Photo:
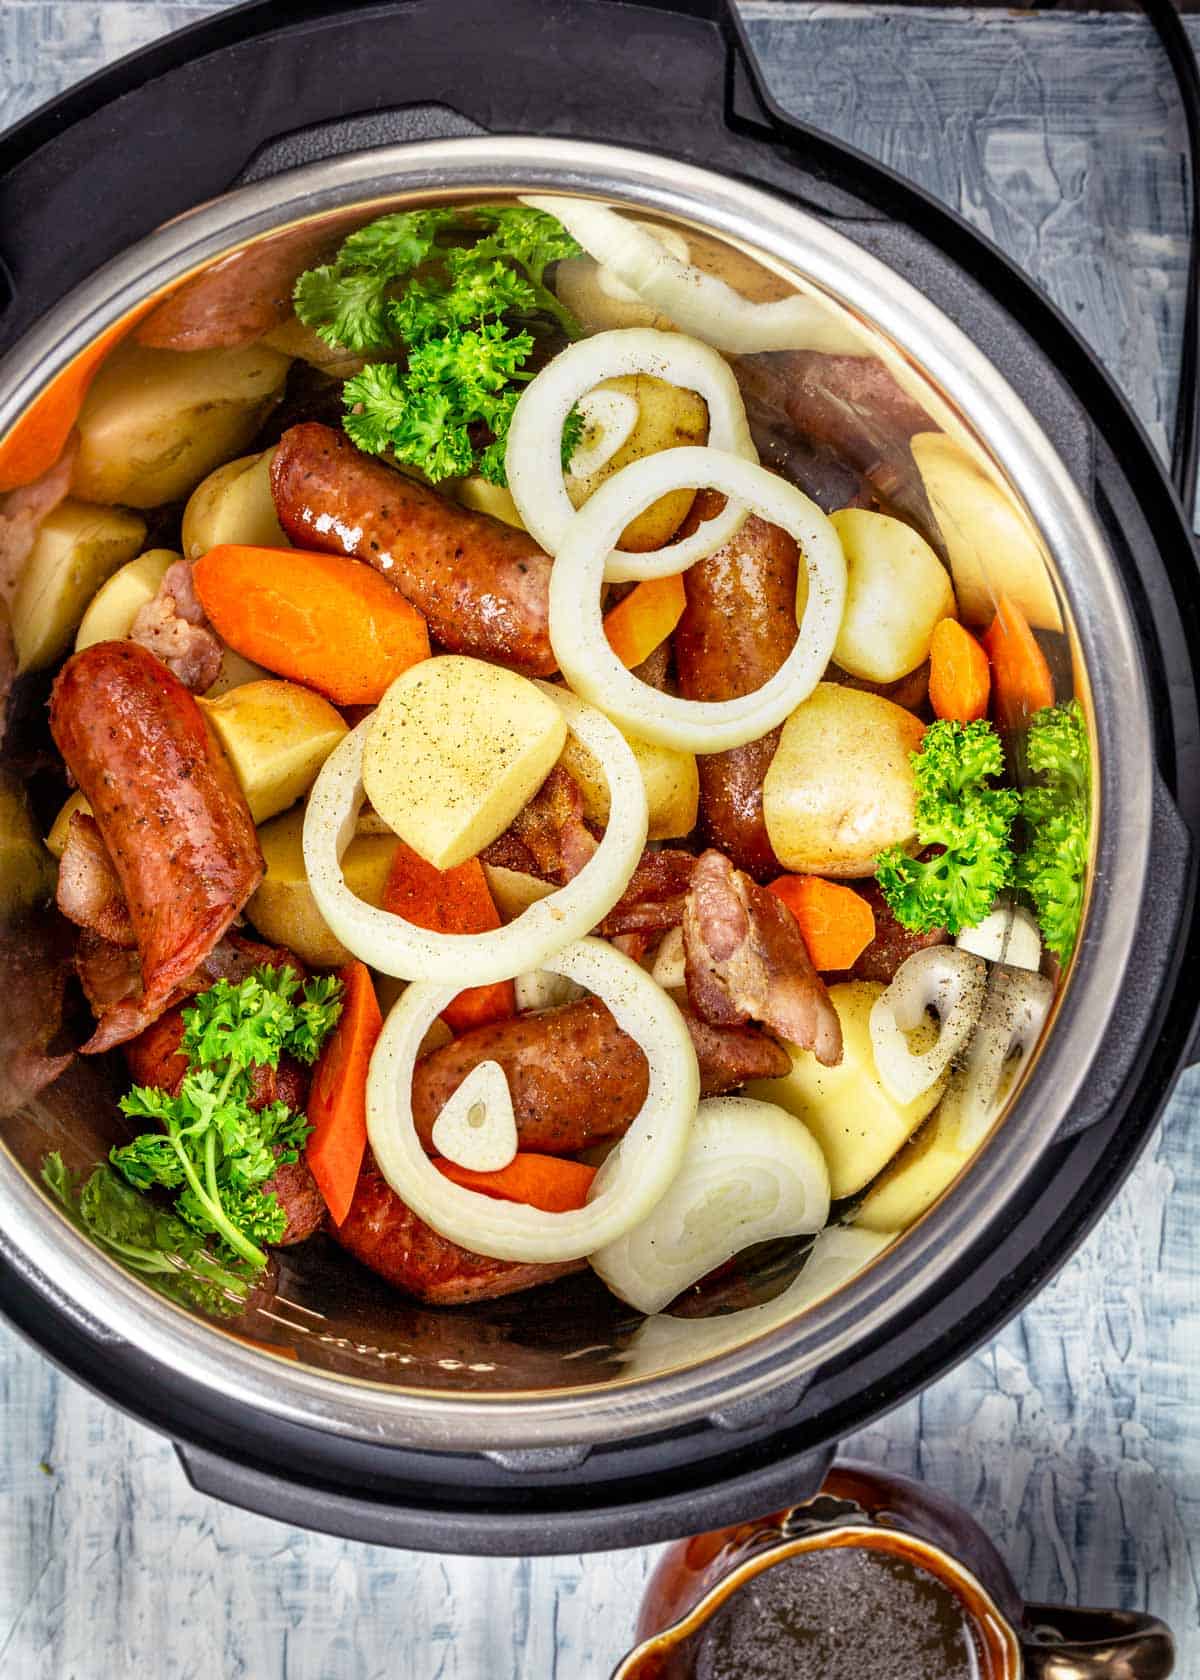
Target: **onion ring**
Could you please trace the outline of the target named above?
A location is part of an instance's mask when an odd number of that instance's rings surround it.
[[[376,1161],[387,1182],[414,1212],[440,1234],[474,1252],[501,1259],[537,1263],[579,1259],[614,1241],[646,1217],[668,1190],[681,1165],[699,1101],[699,1072],[694,1047],[679,1009],[640,966],[600,939],[578,940],[545,961],[543,967],[583,984],[603,998],[620,1026],[638,1042],[649,1064],[648,1094],[637,1116],[594,1180],[585,1207],[560,1214],[496,1200],[449,1181],[425,1155],[412,1118],[412,1076],[421,1041],[430,1024],[460,988],[459,982],[410,985],[391,1010],[372,1056],[367,1085],[367,1131]]]
[[[559,686],[538,684],[564,710],[570,730],[599,760],[610,786],[610,817],[597,852],[567,885],[538,900],[505,926],[482,934],[446,934],[420,928],[355,896],[346,885],[340,859],[353,836],[363,799],[362,762],[370,716],[342,740],[321,769],[310,796],[303,826],[303,852],[308,883],[318,910],[338,939],[363,961],[383,973],[413,981],[455,981],[455,988],[495,983],[548,965],[548,958],[595,927],[621,897],[643,852],[647,836],[648,810],[644,784],[634,754],[618,729],[603,715]]]
[[[603,484],[576,515],[557,554],[550,580],[549,634],[562,674],[576,692],[641,739],[698,753],[716,753],[764,736],[810,695],[829,663],[846,601],[846,563],[835,529],[815,503],[789,483],[755,463],[707,446],[669,449],[630,463]],[[763,519],[788,531],[801,546],[807,567],[808,595],[795,647],[774,677],[750,695],[721,702],[687,701],[642,684],[614,655],[604,634],[599,604],[606,559],[613,541],[633,516],[671,489],[712,487],[746,504]]]
[[[595,201],[557,196],[522,195],[524,203],[553,215],[606,271],[632,293],[670,319],[676,326],[727,353],[744,354],[774,350],[815,350],[831,354],[872,355],[865,333],[853,326],[843,310],[819,294],[799,291],[772,302],[753,302],[725,282],[675,255],[654,231]]]
[[[576,400],[610,378],[642,373],[699,393],[708,407],[710,447],[758,463],[735,376],[716,351],[694,339],[646,328],[610,330],[575,342],[552,359],[526,387],[515,408],[508,432],[505,461],[508,486],[527,529],[547,552],[555,556],[576,516],[562,478],[561,445],[563,426]],[[748,510],[732,501],[687,538],[644,554],[615,549],[606,557],[606,581],[633,581],[672,575],[723,547],[741,526]]]
[[[983,1009],[987,982],[987,965],[982,957],[954,946],[941,945],[918,950],[905,960],[884,992],[876,1000],[870,1012],[869,1027],[877,1073],[890,1096],[901,1105],[909,1105],[938,1081],[949,1065],[967,1046]],[[923,1024],[927,1007],[935,1009],[939,1022],[938,1036],[930,1049],[919,1055],[912,1050],[905,1035]]]

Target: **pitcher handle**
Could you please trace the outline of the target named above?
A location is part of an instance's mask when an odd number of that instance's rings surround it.
[[[1174,1671],[1175,1646],[1171,1631],[1163,1621],[1150,1615],[1124,1611],[1029,1604],[1026,1608],[1025,1629],[1022,1640],[1025,1680],[1163,1680]]]

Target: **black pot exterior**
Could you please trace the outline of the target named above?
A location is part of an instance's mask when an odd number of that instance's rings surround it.
[[[407,0],[388,7],[264,1],[173,36],[96,78],[0,139],[0,254],[11,282],[0,342],[9,345],[78,280],[166,219],[236,183],[353,148],[490,129],[604,139],[665,151],[800,200],[913,282],[990,356],[1045,430],[1114,546],[1139,627],[1155,712],[1158,788],[1152,845],[1161,882],[1142,960],[1090,1086],[1034,1195],[997,1211],[995,1227],[939,1292],[802,1391],[778,1396],[775,1407],[586,1450],[555,1448],[512,1454],[433,1453],[355,1441],[265,1417],[246,1404],[204,1396],[131,1344],[99,1341],[16,1257],[0,1262],[5,1314],[65,1370],[176,1440],[188,1475],[202,1490],[283,1520],[381,1544],[482,1553],[561,1552],[645,1543],[727,1523],[800,1499],[819,1485],[834,1442],[928,1383],[998,1329],[1086,1236],[1137,1157],[1191,1047],[1200,979],[1191,836],[1200,833],[1200,593],[1189,527],[1139,423],[1071,328],[1008,261],[952,214],[868,160],[788,121],[761,91],[721,0],[678,0],[658,7],[617,0],[517,0],[506,8],[504,75],[493,63],[494,8],[478,0]],[[119,158],[125,191],[107,190]]]

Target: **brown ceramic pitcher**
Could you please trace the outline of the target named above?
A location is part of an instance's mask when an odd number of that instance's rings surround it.
[[[638,1621],[638,1645],[616,1668],[611,1680],[798,1680],[807,1675],[864,1675],[870,1680],[1066,1680],[1164,1680],[1175,1668],[1171,1631],[1157,1618],[1112,1610],[1069,1609],[1023,1603],[998,1552],[974,1520],[956,1505],[914,1482],[862,1463],[835,1463],[814,1499],[758,1521],[680,1541],[665,1553],[648,1585]]]

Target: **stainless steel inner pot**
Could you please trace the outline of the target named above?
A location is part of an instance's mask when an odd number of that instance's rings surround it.
[[[532,191],[590,195],[723,240],[770,271],[813,288],[872,337],[881,356],[924,386],[947,424],[978,442],[1040,536],[1073,650],[1076,689],[1090,715],[1096,766],[1093,868],[1086,924],[1071,974],[1041,1052],[979,1156],[942,1200],[875,1264],[809,1311],[741,1345],[714,1320],[679,1320],[672,1333],[639,1349],[634,1315],[575,1282],[474,1309],[430,1310],[400,1298],[323,1243],[282,1256],[277,1300],[262,1315],[260,1340],[293,1350],[296,1358],[278,1358],[164,1302],[114,1266],[68,1226],[36,1182],[41,1156],[56,1147],[84,1166],[105,1148],[117,1071],[79,1063],[26,1112],[3,1124],[0,1157],[0,1249],[96,1341],[136,1346],[149,1361],[191,1382],[196,1393],[246,1402],[265,1414],[366,1443],[461,1451],[583,1446],[682,1426],[792,1389],[868,1341],[909,1306],[940,1288],[1004,1208],[1019,1208],[1084,1089],[1119,1001],[1147,891],[1153,784],[1150,697],[1130,604],[1109,544],[1050,443],[993,364],[907,281],[813,216],[768,192],[648,152],[579,142],[490,136],[384,148],[292,171],[208,203],[136,245],[51,310],[0,367],[0,432],[74,354],[146,297],[248,242],[311,219],[354,211],[361,221],[386,209]]]

